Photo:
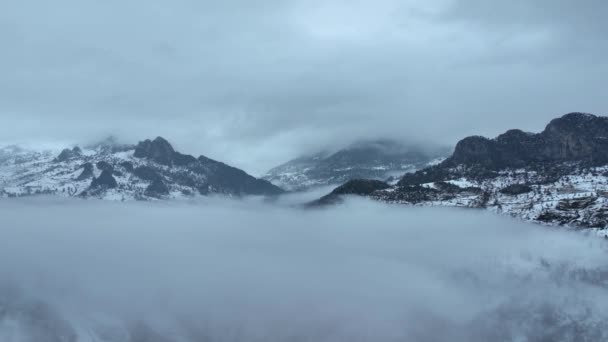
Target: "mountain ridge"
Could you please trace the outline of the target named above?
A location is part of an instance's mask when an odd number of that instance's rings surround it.
[[[244,171],[201,155],[197,158],[193,156],[177,152],[167,140],[159,136],[153,140],[147,139],[135,145],[122,145],[107,141],[83,149],[77,146],[63,149],[57,156],[50,152],[36,152],[13,148],[0,149],[0,197],[15,197],[40,194],[53,194],[73,197],[113,199],[118,200],[142,200],[185,197],[200,195],[220,194],[232,196],[251,195],[264,195],[273,196],[283,193],[282,189],[264,180],[255,178]]]
[[[389,139],[361,140],[333,152],[325,151],[306,156],[302,156],[291,160],[268,171],[262,178],[286,189],[295,191],[306,190],[316,187],[341,184],[351,179],[364,178],[370,178],[382,180],[399,177],[408,171],[419,169],[432,163],[445,156],[447,152],[442,148],[425,146],[421,144],[408,144]]]
[[[552,120],[541,133],[527,133],[520,130],[509,130],[493,139],[477,136],[466,137],[458,142],[452,155],[439,164],[403,175],[397,184],[375,183],[371,188],[368,180],[360,179],[349,181],[321,198],[308,204],[308,206],[321,206],[340,202],[344,196],[358,195],[385,202],[422,206],[444,206],[481,208],[539,223],[587,228],[608,229],[608,118],[585,113],[573,112]]]

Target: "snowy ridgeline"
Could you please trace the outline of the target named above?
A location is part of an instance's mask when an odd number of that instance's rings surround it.
[[[479,208],[484,208],[496,213],[509,215],[526,220],[554,225],[563,225],[604,230],[608,227],[608,166],[578,169],[550,181],[536,171],[523,169],[499,172],[498,177],[480,180],[464,177],[437,182],[426,183],[416,187],[396,186],[374,192],[370,197],[392,203],[411,204],[421,206],[441,206]],[[601,235],[606,235],[602,230]]]
[[[49,195],[91,197],[109,200],[131,200],[170,199],[212,194],[219,194],[231,196],[246,195],[269,195],[280,194],[282,190],[266,181],[257,179],[240,170],[203,156],[197,158],[174,151],[170,144],[162,138],[158,138],[153,141],[148,140],[140,143],[136,146],[102,145],[87,149],[77,147],[60,152],[56,151],[37,152],[13,147],[0,149],[0,197],[17,197],[33,195]]]
[[[446,149],[434,146],[415,144],[407,144],[391,140],[379,140],[375,141],[364,141],[356,143],[332,153],[323,152],[294,159],[270,170],[263,178],[287,190],[294,191],[300,191],[330,185],[339,185],[353,179],[375,179],[385,181],[397,181],[404,174],[437,164],[444,160],[450,151]]]
[[[0,168],[0,195],[7,197],[17,197],[44,194],[64,196],[77,196],[90,188],[93,179],[101,177],[102,169],[93,166],[89,175],[83,174],[85,170],[83,163],[96,164],[102,162],[116,165],[113,176],[117,183],[116,187],[106,189],[99,198],[111,200],[123,200],[136,199],[144,193],[150,182],[133,177],[128,173],[123,171],[125,163],[131,163],[135,167],[145,166],[148,162],[133,157],[134,150],[115,153],[104,153],[92,150],[82,150],[83,157],[57,162],[55,152],[26,152],[4,161]],[[172,197],[180,196],[180,191],[171,193]]]

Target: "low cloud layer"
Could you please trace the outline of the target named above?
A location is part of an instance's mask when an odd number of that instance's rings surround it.
[[[606,241],[572,232],[535,226],[474,211],[428,208],[395,207],[354,200],[332,210],[306,211],[291,208],[288,204],[207,200],[202,202],[142,203],[116,203],[46,199],[2,201],[0,211],[2,219],[0,249],[0,338],[11,342],[62,341],[172,342],[193,341],[511,341],[563,341],[600,340],[606,338],[608,311]]]
[[[206,154],[258,174],[298,154],[362,138],[393,137],[404,139],[431,139],[448,145],[469,134],[494,135],[509,128],[540,130],[549,119],[574,110],[606,114],[604,76],[607,72],[605,35],[608,27],[602,15],[607,9],[604,1],[505,1],[498,3],[474,0],[288,1],[171,1],[141,2],[61,0],[57,1],[24,0],[0,3],[0,104],[0,141],[57,140],[75,142],[115,134],[129,141],[163,135],[189,154]]]

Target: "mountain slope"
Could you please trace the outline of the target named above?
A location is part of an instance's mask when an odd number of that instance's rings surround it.
[[[235,196],[244,195],[274,195],[282,193],[281,189],[264,180],[254,178],[241,170],[203,156],[197,157],[176,152],[169,142],[160,137],[153,140],[146,140],[134,146],[128,145],[118,145],[110,140],[84,149],[77,147],[66,149],[57,155],[47,152],[33,152],[14,147],[0,149],[0,196],[13,197],[42,194],[89,197],[119,200],[141,200],[157,198],[174,198],[198,195],[219,194]]]
[[[551,224],[604,229],[608,228],[608,118],[582,113],[571,113],[550,122],[544,131],[536,134],[513,130],[492,139],[477,136],[465,138],[458,143],[452,156],[441,163],[403,176],[396,186],[376,184],[373,190],[362,180],[355,180],[338,188],[312,205],[322,205],[338,202],[344,196],[367,191],[361,195],[382,201],[414,205],[435,205],[482,208],[532,221]]]
[[[340,184],[352,179],[363,178],[386,180],[391,177],[398,178],[406,172],[416,170],[423,167],[448,154],[444,150],[437,148],[425,148],[417,146],[410,146],[391,140],[376,140],[356,143],[334,153],[319,153],[313,156],[302,157],[292,160],[269,171],[263,178],[286,189],[293,190],[304,190],[316,186],[335,185]]]

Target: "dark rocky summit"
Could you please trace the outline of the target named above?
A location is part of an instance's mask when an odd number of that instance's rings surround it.
[[[412,185],[437,181],[454,175],[455,168],[460,167],[461,171],[466,167],[466,176],[471,178],[480,179],[490,178],[496,176],[496,172],[505,169],[526,168],[535,169],[544,174],[546,178],[557,177],[567,171],[564,163],[575,163],[587,166],[600,166],[608,163],[608,117],[599,117],[591,114],[571,113],[551,121],[543,132],[537,134],[524,132],[516,129],[510,130],[494,139],[477,136],[468,137],[458,142],[452,156],[439,165],[421,170],[415,173],[407,174],[400,180],[399,185]]]
[[[160,164],[171,166],[173,165],[178,166],[185,166],[196,162],[196,158],[192,156],[183,154],[176,152],[168,141],[161,137],[158,137],[152,141],[148,140],[139,143],[135,148],[134,156],[137,158],[143,158],[148,159]]]
[[[164,165],[171,165],[175,151],[168,141],[161,137],[158,137],[152,141],[149,139],[139,143],[136,147],[134,153],[134,157],[139,158],[145,158]]]

